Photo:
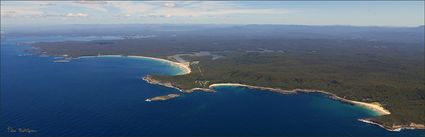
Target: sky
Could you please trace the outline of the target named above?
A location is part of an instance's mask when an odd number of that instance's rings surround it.
[[[29,25],[70,24],[275,24],[298,25],[342,25],[365,26],[415,26],[424,25],[424,1],[329,1],[260,1],[35,1],[34,1],[1,1],[1,24],[10,25]]]

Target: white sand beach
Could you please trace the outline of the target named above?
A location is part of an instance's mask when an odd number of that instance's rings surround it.
[[[191,73],[191,70],[189,66],[190,66],[190,62],[183,60],[180,62],[176,62],[165,59],[151,57],[141,56],[132,56],[114,55],[98,55],[96,56],[83,56],[75,58],[73,59],[95,58],[93,57],[121,57],[136,58],[147,59],[159,61],[164,62],[176,67],[180,68],[183,71],[177,75],[182,75]]]
[[[178,67],[181,69],[182,69],[182,73],[178,74],[181,75],[187,74],[191,73],[190,64],[189,62],[175,62],[165,59],[151,57],[141,56],[128,56],[126,57],[133,58],[139,58],[155,60],[165,62],[173,66]]]

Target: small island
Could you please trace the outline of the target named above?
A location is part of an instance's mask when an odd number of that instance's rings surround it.
[[[159,101],[163,101],[178,97],[181,95],[179,94],[169,94],[167,95],[159,96],[151,98],[145,100],[146,102]]]

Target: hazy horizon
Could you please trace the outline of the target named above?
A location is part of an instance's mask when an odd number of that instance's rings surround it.
[[[341,25],[337,24],[321,25],[314,25],[294,24],[210,24],[206,23],[202,24],[192,24],[172,23],[154,23],[150,24],[136,23],[132,23],[130,24],[2,24],[2,27],[26,27],[26,26],[30,27],[35,26],[39,27],[64,26],[88,26],[92,25],[113,26],[124,26],[129,25],[127,26],[138,25],[143,25],[147,26],[152,25],[161,25],[168,26],[166,25],[187,26],[252,26],[250,25],[255,26],[255,25],[262,26],[296,26],[317,27],[352,27],[373,28],[411,28],[424,27],[425,25],[425,24],[420,24],[416,26],[389,26],[381,25],[383,26],[375,25]]]
[[[343,26],[414,27],[424,25],[424,1],[342,1],[310,2],[300,1],[298,2],[292,1],[183,1],[79,1],[1,1],[1,25],[59,25],[102,24],[109,25],[118,24],[122,25],[131,24],[163,24],[167,25],[172,24],[182,25],[189,24],[194,25],[198,24],[219,25],[294,25],[317,26]]]

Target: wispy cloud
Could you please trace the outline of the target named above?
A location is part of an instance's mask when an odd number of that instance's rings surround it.
[[[100,1],[86,0],[77,0],[79,1],[74,1],[74,3],[82,4],[95,5],[104,5],[108,3],[108,1]]]
[[[173,8],[177,5],[174,3],[169,2],[162,4],[166,7],[171,8]]]
[[[90,15],[83,13],[68,13],[63,16],[67,17],[87,17]]]
[[[143,14],[153,10],[158,7],[157,5],[153,5],[144,3],[137,3],[129,1],[124,1],[120,2],[114,1],[115,2],[110,2],[109,5],[111,8],[118,9],[120,14],[128,16],[128,15]]]
[[[83,9],[87,9],[96,10],[98,11],[107,12],[107,8],[106,8],[110,2],[106,1],[89,1],[81,0],[79,1],[75,1],[72,3],[67,4],[70,6],[79,7]]]
[[[177,16],[182,17],[190,17],[211,16],[215,16],[237,14],[284,14],[293,12],[297,11],[280,8],[256,8],[239,6],[229,5],[229,2],[215,2],[208,1],[204,2],[156,2],[136,3],[132,2],[116,3],[109,3],[114,7],[119,9],[124,14],[137,14],[138,16],[149,17],[156,17],[160,16],[167,17]]]

